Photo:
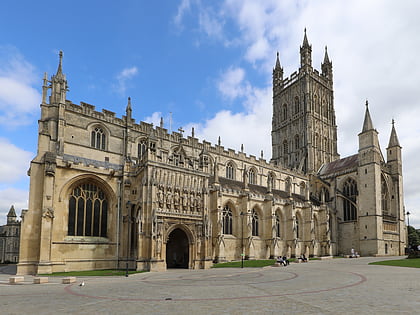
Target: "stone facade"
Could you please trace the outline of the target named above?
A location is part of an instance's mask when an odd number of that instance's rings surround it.
[[[361,144],[359,154],[342,168],[337,153],[335,117],[332,93],[332,65],[326,54],[321,76],[310,65],[311,51],[306,35],[301,49],[302,67],[297,77],[284,80],[278,58],[273,75],[273,159],[269,161],[222,147],[220,139],[216,145],[196,139],[193,128],[189,136],[184,136],[183,131],[168,133],[163,121],[157,126],[142,122],[136,123],[132,116],[131,99],[127,104],[125,116],[119,118],[108,110],[96,111],[94,106],[84,103],[77,105],[66,99],[67,81],[62,70],[62,53],[57,72],[49,81],[45,75],[39,124],[38,153],[31,163],[29,209],[23,220],[20,256],[18,275],[63,271],[128,267],[139,270],[164,270],[168,268],[208,268],[216,261],[266,258],[284,255],[326,256],[348,253],[353,246],[361,255],[403,254],[405,245],[405,231],[402,194],[401,151],[394,128],[388,151],[388,163],[382,161],[379,147],[368,145],[368,140],[377,141],[376,131],[372,128],[363,129],[359,137]],[[294,93],[302,90],[297,87],[307,87],[299,95],[297,115],[278,119],[279,108],[295,99]],[[295,151],[279,149],[284,141],[292,142],[296,134],[300,137]],[[382,177],[386,184],[389,202],[383,206],[380,190]],[[349,178],[357,183],[350,195],[342,188]],[[344,221],[343,206],[347,214]]]
[[[13,204],[8,212],[7,219],[7,224],[0,227],[0,263],[17,263],[19,259],[19,249],[20,237],[21,221],[17,220],[17,216]],[[24,213],[25,210],[21,211]]]

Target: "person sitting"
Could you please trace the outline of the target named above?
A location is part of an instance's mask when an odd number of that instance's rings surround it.
[[[282,258],[285,264],[285,266],[289,265],[290,262],[289,261],[286,256],[283,256]]]
[[[302,262],[307,262],[308,261],[305,255],[303,254],[302,253],[298,259],[299,260]]]
[[[278,263],[283,266],[286,266],[286,264],[282,257],[280,256],[279,255],[277,259],[277,263]]]

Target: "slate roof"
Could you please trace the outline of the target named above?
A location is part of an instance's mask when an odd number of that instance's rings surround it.
[[[318,173],[318,175],[323,176],[343,171],[347,169],[352,169],[358,166],[358,154],[356,154],[351,156],[340,159],[323,165]]]

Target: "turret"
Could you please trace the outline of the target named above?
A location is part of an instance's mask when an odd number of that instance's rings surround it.
[[[332,84],[333,78],[332,67],[332,63],[329,59],[329,58],[327,50],[327,45],[325,48],[324,60],[322,64],[321,65],[322,75],[326,77],[327,79],[331,81]]]
[[[17,223],[16,222],[17,220],[17,216],[13,205],[12,205],[7,215],[7,224]]]
[[[310,44],[309,46],[309,44],[306,33],[306,29],[305,27],[304,33],[304,37],[302,46],[300,48],[301,64],[301,68],[310,67],[312,67],[312,56],[311,58],[312,48]]]
[[[63,53],[64,52],[60,51],[59,56],[59,63],[58,68],[56,74],[52,76],[51,81],[51,90],[52,88],[50,103],[55,104],[59,103],[64,104],[66,99],[66,92],[68,88],[67,83],[66,76],[63,74],[62,69],[62,63]]]
[[[387,162],[390,166],[393,174],[402,174],[402,161],[401,148],[397,135],[394,124],[394,120],[392,120],[392,127],[389,142],[387,149]]]
[[[284,75],[283,69],[280,64],[279,56],[279,52],[277,52],[276,64],[273,70],[273,94],[277,94],[282,86],[283,84],[283,73]]]
[[[366,107],[364,120],[362,130],[359,135],[359,153],[364,152],[359,158],[359,163],[362,164],[374,162],[378,163],[381,156],[380,151],[379,145],[378,132],[374,129],[368,106],[368,101],[366,101]]]

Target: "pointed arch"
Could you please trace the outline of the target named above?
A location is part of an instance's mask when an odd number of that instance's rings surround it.
[[[225,171],[226,169],[226,178],[228,179],[235,180],[236,166],[234,162],[232,161],[228,161],[226,164]]]
[[[233,233],[233,217],[232,210],[230,204],[231,203],[226,203],[222,211],[222,232],[223,234],[232,235]]]
[[[256,168],[254,167],[250,167],[248,170],[248,183],[256,185],[257,183],[257,175],[258,173]]]
[[[357,212],[356,205],[358,192],[357,191],[357,184],[355,180],[351,178],[348,178],[345,182],[342,189],[343,193],[343,220],[346,221],[352,221],[357,220]]]
[[[381,175],[381,206],[382,214],[386,216],[391,214],[390,207],[390,197],[388,183],[386,179],[382,173]]]
[[[89,131],[90,137],[90,147],[96,149],[105,151],[108,147],[109,131],[104,125],[98,122],[94,122],[94,123],[89,124],[87,130]]]

